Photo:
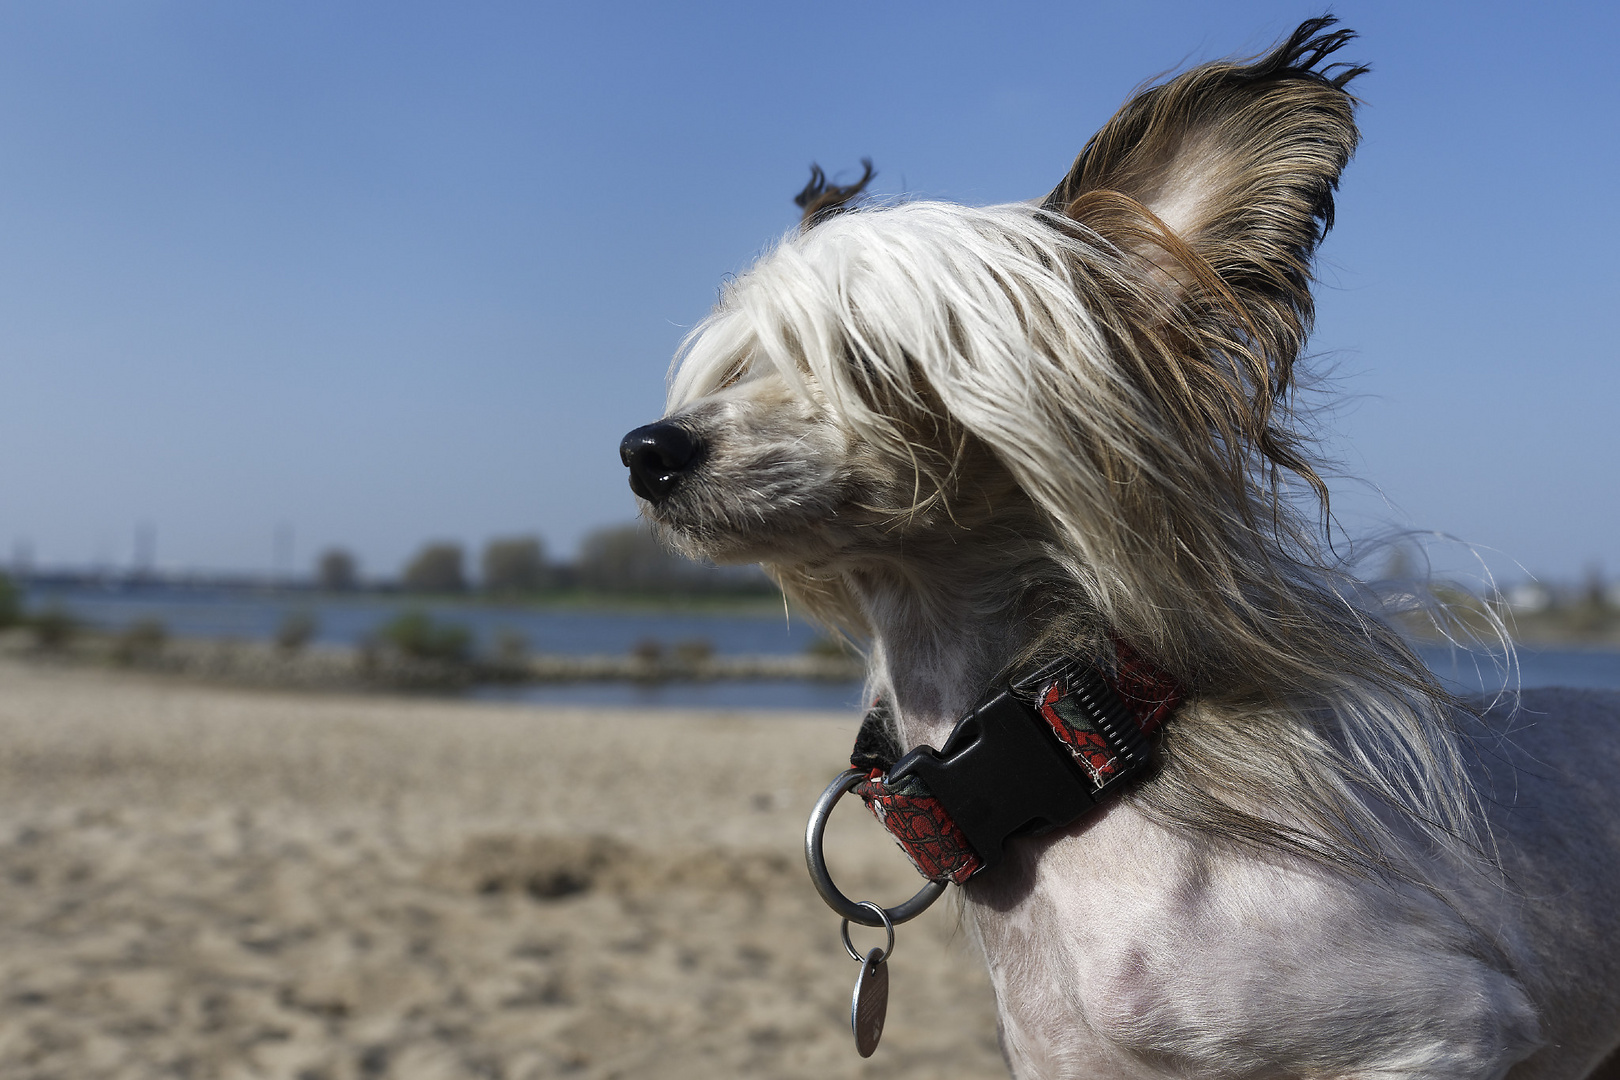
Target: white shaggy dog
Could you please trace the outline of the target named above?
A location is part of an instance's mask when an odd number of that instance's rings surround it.
[[[1566,691],[1526,692],[1513,709],[1451,700],[1390,626],[1384,603],[1322,553],[1321,531],[1287,486],[1325,494],[1291,422],[1292,368],[1311,324],[1310,259],[1332,216],[1332,194],[1357,140],[1347,83],[1363,69],[1324,63],[1351,36],[1318,19],[1262,59],[1204,65],[1136,96],[1086,147],[1056,190],[1040,203],[977,208],[922,202],[833,213],[847,189],[813,203],[803,225],[733,284],[682,349],[665,420],[632,433],[622,450],[649,517],[684,550],[719,561],[762,561],[799,605],[869,644],[873,690],[888,703],[902,747],[937,746],[990,685],[1058,656],[1081,656],[1108,671],[1121,644],[1174,678],[1186,700],[1157,736],[1155,772],[1083,823],[1009,843],[1005,860],[962,890],[995,985],[1008,1064],[1017,1077],[1582,1077],[1592,1074],[1620,1040],[1620,696]]]

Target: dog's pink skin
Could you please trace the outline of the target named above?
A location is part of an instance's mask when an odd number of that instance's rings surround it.
[[[1479,776],[1514,892],[1459,868],[1445,884],[1472,901],[1465,916],[1416,888],[1391,889],[1281,857],[1223,852],[1163,828],[1124,803],[1062,834],[1011,843],[1008,863],[966,889],[966,901],[996,989],[1005,1052],[1019,1080],[1187,1076],[1574,1078],[1586,1076],[1614,1047],[1620,1030],[1620,1001],[1603,989],[1620,985],[1613,945],[1620,937],[1620,903],[1609,903],[1620,844],[1620,816],[1601,778],[1620,775],[1620,695],[1548,690],[1523,695],[1520,738],[1535,755],[1483,756],[1494,773]],[[924,597],[892,581],[871,578],[865,608],[876,622],[876,677],[895,709],[905,745],[938,745],[1018,642],[1016,625],[974,625],[966,611],[952,619],[948,592]],[[1552,1018],[1556,1042],[1545,1042],[1539,1017]]]

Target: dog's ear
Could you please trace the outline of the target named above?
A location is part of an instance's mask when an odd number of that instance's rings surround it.
[[[810,180],[793,200],[802,211],[800,230],[807,230],[826,218],[850,208],[860,197],[876,174],[871,158],[862,158],[863,175],[856,183],[848,185],[832,184],[819,165],[812,163]]]
[[[1306,21],[1274,51],[1249,63],[1226,61],[1204,65],[1136,95],[1084,148],[1066,177],[1043,202],[1043,208],[1081,222],[1120,248],[1149,261],[1151,277],[1196,311],[1220,311],[1237,322],[1222,333],[1284,370],[1272,372],[1282,385],[1309,329],[1314,307],[1309,292],[1311,256],[1333,218],[1333,191],[1358,139],[1347,83],[1367,68],[1342,64],[1318,66],[1354,36],[1350,31],[1324,32],[1337,20],[1329,16]]]

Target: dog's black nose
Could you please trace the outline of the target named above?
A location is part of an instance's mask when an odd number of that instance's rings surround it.
[[[621,460],[630,469],[630,488],[639,496],[651,502],[657,503],[668,497],[683,475],[697,463],[704,445],[684,428],[672,423],[661,421],[632,430],[622,441],[620,446]]]

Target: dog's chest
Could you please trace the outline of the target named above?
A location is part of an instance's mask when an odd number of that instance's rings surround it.
[[[1416,1064],[1433,1075],[1471,1075],[1515,1037],[1502,1023],[1523,999],[1516,986],[1469,954],[1445,916],[1425,905],[1376,888],[1359,889],[1337,876],[1263,860],[1211,854],[1154,825],[1128,806],[1117,806],[1080,831],[1028,843],[1000,879],[970,888],[969,904],[997,994],[1003,1043],[1015,1076],[1023,1080],[1268,1072],[1281,1064],[1301,1075],[1350,1073],[1374,1066],[1400,1072]],[[1404,1012],[1425,1022],[1391,1028],[1388,1017]]]

